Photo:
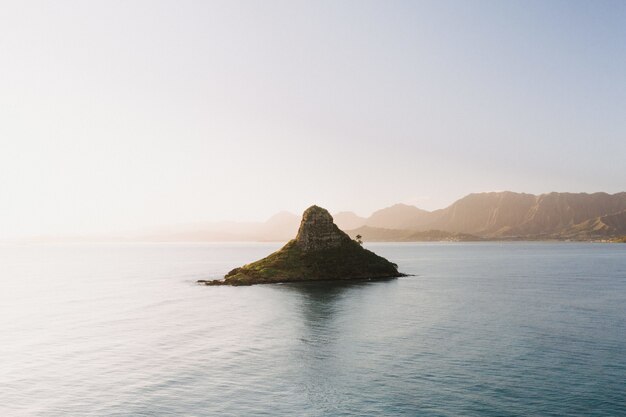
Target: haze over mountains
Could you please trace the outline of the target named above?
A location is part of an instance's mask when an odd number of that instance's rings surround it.
[[[626,235],[626,192],[614,194],[600,193],[553,193],[536,195],[506,191],[470,194],[443,209],[428,211],[404,204],[398,204],[376,211],[366,219],[351,212],[341,212],[334,215],[335,224],[352,236],[361,235],[365,241],[437,241],[442,240],[529,239],[533,240],[554,239],[588,240],[605,239]],[[285,241],[291,238],[298,229],[300,216],[282,211],[264,222],[254,223],[223,222],[198,224],[141,236],[144,240],[181,241]]]
[[[446,208],[429,212],[413,207],[399,204],[376,212],[360,228],[367,227],[420,231],[434,230],[458,234],[467,234],[486,239],[566,239],[583,240],[608,238],[626,234],[626,193],[611,194],[603,193],[553,193],[537,195],[509,192],[493,192],[489,193],[470,194]],[[366,232],[380,232],[365,229],[356,229],[367,239]]]

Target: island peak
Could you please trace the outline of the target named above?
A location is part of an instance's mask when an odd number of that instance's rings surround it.
[[[313,205],[304,211],[301,222],[295,241],[300,248],[305,251],[312,251],[339,247],[346,244],[351,241],[350,237],[336,226],[331,215],[326,209]]]

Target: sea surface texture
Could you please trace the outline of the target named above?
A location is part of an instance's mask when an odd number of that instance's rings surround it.
[[[216,279],[231,269],[264,256],[278,248],[280,244],[85,244],[0,246],[0,416],[486,416],[626,416],[626,245],[575,243],[438,243],[434,244],[370,244],[366,246],[399,265],[399,270],[416,276],[381,282],[286,284],[245,287],[207,287],[195,285],[196,279]]]

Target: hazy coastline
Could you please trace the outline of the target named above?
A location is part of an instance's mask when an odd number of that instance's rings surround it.
[[[360,234],[365,241],[376,242],[425,242],[446,241],[461,242],[484,241],[557,241],[620,242],[626,238],[626,192],[613,194],[603,193],[552,193],[537,195],[509,192],[472,193],[443,209],[429,211],[405,204],[398,204],[378,210],[367,217],[361,217],[353,212],[341,212],[333,214],[336,224],[353,238]],[[20,241],[43,242],[79,242],[83,241],[114,242],[286,242],[296,233],[301,219],[295,214],[283,211],[262,222],[237,222],[231,221],[196,223],[170,226],[125,233],[75,236],[43,236],[19,239]]]

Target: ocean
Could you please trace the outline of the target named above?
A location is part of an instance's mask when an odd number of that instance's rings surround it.
[[[399,265],[400,271],[414,275],[391,281],[262,285],[249,287],[207,287],[194,284],[197,279],[217,279],[233,268],[265,256],[281,246],[276,243],[149,244],[53,244],[0,246],[0,416],[613,416],[626,415],[626,245],[582,243],[489,243],[427,243],[369,244],[365,246]]]

